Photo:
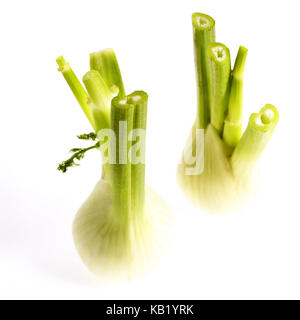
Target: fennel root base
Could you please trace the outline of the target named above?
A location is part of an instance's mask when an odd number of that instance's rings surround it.
[[[234,176],[230,161],[231,150],[223,141],[219,136],[217,132],[212,125],[208,125],[204,132],[204,169],[202,173],[197,175],[186,175],[186,169],[190,167],[184,163],[183,155],[177,169],[177,179],[180,186],[187,199],[196,206],[210,213],[219,214],[226,214],[240,210],[248,197],[254,194],[255,186],[253,175],[249,176],[246,180],[240,181],[238,177]],[[192,145],[196,144],[195,137]],[[203,157],[200,153],[197,157]],[[189,140],[192,136],[192,131],[189,138]]]
[[[169,233],[172,223],[172,216],[169,207],[162,198],[149,187],[146,187],[146,193],[145,214],[135,218],[122,220],[114,217],[112,213],[112,206],[111,185],[104,180],[99,180],[91,194],[81,207],[76,215],[73,224],[73,234],[74,242],[80,256],[84,263],[92,273],[111,278],[123,278],[130,279],[143,274],[149,270],[157,260],[161,253],[170,244]]]

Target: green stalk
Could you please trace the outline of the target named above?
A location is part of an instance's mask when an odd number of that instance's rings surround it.
[[[111,91],[115,92],[117,87],[118,97],[125,97],[125,91],[121,74],[117,59],[115,54],[112,49],[107,49],[102,51],[96,52],[90,54],[90,69],[98,71],[104,80]]]
[[[259,113],[251,114],[248,125],[241,139],[238,144],[234,150],[231,159],[231,163],[233,170],[235,176],[239,178],[244,177],[250,174],[253,169],[271,137],[279,119],[279,115],[277,110],[272,104],[267,104],[261,109]]]
[[[132,143],[128,139],[128,135],[131,131],[133,126],[134,106],[127,103],[127,99],[123,99],[119,97],[115,97],[112,101],[111,106],[111,128],[114,132],[116,136],[116,146],[112,146],[111,152],[116,151],[116,163],[111,165],[112,193],[112,197],[113,213],[117,222],[127,225],[131,218],[131,164],[128,160],[128,154]]]
[[[61,71],[70,88],[81,107],[92,126],[95,130],[95,127],[91,110],[91,108],[88,104],[88,95],[68,63],[67,63],[63,57],[64,56],[61,56],[56,59],[56,61],[59,67],[57,71]]]
[[[135,216],[140,215],[144,213],[145,197],[145,138],[147,115],[147,110],[148,96],[146,92],[140,91],[136,91],[128,96],[127,103],[134,105],[134,112],[133,127],[134,131],[137,129],[141,129],[139,141],[134,144],[131,149],[131,182],[132,180],[131,189],[131,199],[132,211]],[[136,141],[137,137],[134,135],[132,140]],[[139,147],[136,150],[135,146]]]
[[[243,78],[246,59],[248,50],[244,47],[240,46],[235,62],[234,68],[232,74],[231,86],[228,107],[228,114],[225,121],[224,127],[223,138],[226,144],[234,148],[238,143],[241,137],[242,133],[242,114],[243,92]]]
[[[227,111],[229,94],[230,82],[231,65],[230,58],[230,52],[228,48],[224,45],[220,43],[210,43],[207,48],[208,56],[208,60],[210,71],[209,85],[210,113],[210,121],[217,131],[220,136],[221,136],[223,128],[225,115]]]
[[[83,80],[85,86],[88,92],[91,103],[92,109],[91,107],[91,112],[94,120],[96,133],[97,132],[102,129],[109,128],[110,126],[110,105],[112,97],[112,94],[109,89],[105,82],[97,71],[91,70],[84,75]]]
[[[194,52],[196,72],[197,94],[197,99],[198,103],[197,110],[197,128],[201,129],[205,129],[209,121],[209,107],[210,109],[209,100],[209,91],[208,84],[209,74],[207,51],[207,47],[210,43],[215,42],[215,21],[209,16],[204,14],[198,13],[194,13],[192,16],[193,33],[194,43]]]

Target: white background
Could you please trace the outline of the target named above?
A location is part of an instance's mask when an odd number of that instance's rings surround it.
[[[0,27],[1,31],[0,68],[1,107],[0,124],[1,149],[0,170],[0,298],[78,298],[87,299],[150,298],[189,299],[300,298],[300,266],[299,247],[300,243],[299,166],[299,125],[300,113],[299,96],[300,46],[298,41],[300,26],[297,1],[161,1],[29,1],[1,1],[0,10]],[[91,191],[101,172],[100,157],[97,151],[90,152],[78,168],[73,168],[66,175],[56,171],[57,163],[66,158],[70,148],[81,144],[76,138],[77,134],[92,131],[88,123],[57,68],[55,58],[63,53],[80,79],[89,67],[88,53],[109,47],[114,48],[118,58],[127,92],[140,89],[150,93],[147,138],[147,181],[171,206],[178,222],[178,235],[170,254],[152,274],[142,279],[130,282],[114,283],[95,278],[83,265],[74,248],[71,233],[72,220],[78,208]],[[196,111],[191,14],[195,11],[203,12],[215,17],[217,40],[226,44],[234,57],[240,44],[250,49],[245,73],[244,117],[245,125],[251,112],[256,112],[266,103],[273,103],[280,111],[280,122],[261,162],[260,190],[256,200],[243,212],[226,217],[211,216],[195,209],[185,200],[176,183],[176,165]]]

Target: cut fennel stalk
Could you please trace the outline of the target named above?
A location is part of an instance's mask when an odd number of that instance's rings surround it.
[[[243,77],[247,53],[247,49],[240,46],[233,69],[231,72],[230,51],[224,44],[215,42],[215,21],[209,16],[199,13],[193,13],[192,18],[194,37],[194,46],[198,102],[197,115],[177,170],[177,176],[179,184],[187,198],[198,207],[207,211],[220,214],[233,211],[240,208],[255,189],[257,169],[257,163],[273,133],[279,118],[278,110],[272,105],[268,104],[261,109],[259,113],[251,115],[246,129],[242,135],[242,115]],[[191,174],[191,159],[195,159],[194,165],[204,160],[203,171]],[[204,140],[197,139],[196,129],[204,131]]]
[[[102,155],[102,177],[98,182],[90,195],[80,208],[73,222],[73,238],[79,254],[86,266],[95,274],[116,277],[130,278],[144,273],[153,265],[169,243],[169,233],[172,223],[172,216],[169,208],[165,201],[149,187],[145,185],[145,151],[144,138],[146,127],[148,96],[144,91],[138,91],[126,96],[120,71],[115,54],[110,48],[90,55],[90,64],[91,70],[84,75],[83,82],[87,91],[83,88],[70,67],[61,56],[57,60],[59,67],[96,133],[80,135],[79,139],[98,140],[94,146],[84,149],[73,148],[74,155],[66,161],[59,165],[59,169],[65,172],[69,166],[76,165],[75,159],[80,160],[87,149],[98,148]],[[113,135],[109,136],[110,131]]]

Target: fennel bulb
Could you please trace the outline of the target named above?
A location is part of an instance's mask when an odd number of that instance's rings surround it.
[[[243,76],[246,58],[248,49],[241,46],[238,52],[233,70],[231,71],[230,53],[228,48],[223,44],[215,42],[215,21],[209,16],[199,13],[193,13],[192,18],[194,37],[194,46],[198,101],[197,116],[178,166],[177,177],[180,187],[188,199],[197,206],[207,211],[220,214],[240,209],[251,194],[255,188],[257,167],[257,163],[270,138],[277,124],[279,117],[277,109],[272,105],[268,104],[257,113],[251,114],[246,131],[242,135],[242,109],[243,87]],[[191,159],[195,159],[195,163],[204,162],[202,171],[190,175],[191,166]],[[201,131],[205,137],[201,140],[197,138],[197,131]]]
[[[92,126],[95,132],[78,136],[79,139],[98,141],[92,146],[87,148],[75,148],[70,151],[74,153],[70,158],[59,165],[58,169],[65,173],[70,166],[79,165],[74,161],[82,159],[86,151],[93,149],[99,149],[102,156],[102,176],[89,196],[78,211],[73,223],[73,236],[75,245],[82,260],[89,270],[95,274],[113,277],[131,278],[144,273],[153,265],[169,243],[169,231],[172,224],[172,216],[168,205],[149,187],[145,186],[145,136],[147,113],[148,95],[142,91],[138,91],[126,96],[120,71],[115,54],[112,50],[108,49],[90,55],[90,64],[91,70],[84,75],[83,80],[87,93],[82,86],[67,62],[61,56],[57,60],[59,68]]]

